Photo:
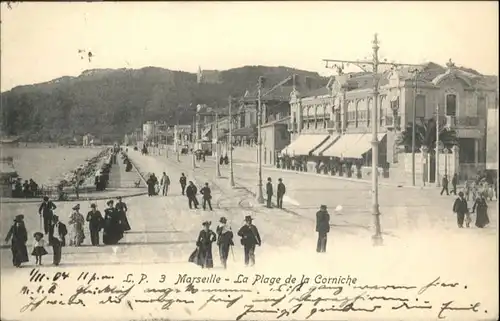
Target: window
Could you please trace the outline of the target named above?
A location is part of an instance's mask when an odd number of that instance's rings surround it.
[[[416,111],[416,117],[419,118],[425,118],[426,114],[426,99],[425,95],[419,94],[416,97],[415,105]]]
[[[446,115],[449,116],[456,116],[457,110],[457,96],[454,94],[447,94],[446,97]]]
[[[475,114],[474,115],[474,116],[478,115],[482,115],[486,114],[487,110],[486,101],[486,97],[481,95],[477,97],[477,109]],[[473,114],[472,112],[471,114]]]

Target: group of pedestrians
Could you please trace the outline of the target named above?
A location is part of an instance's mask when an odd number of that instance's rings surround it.
[[[227,263],[230,251],[234,254],[232,250],[234,243],[233,239],[234,235],[225,217],[221,217],[215,233],[211,228],[211,221],[206,221],[202,223],[203,228],[199,234],[196,243],[196,248],[187,261],[197,264],[203,268],[213,268],[214,264],[213,262],[212,245],[215,241],[218,247],[221,265],[225,270],[227,267]],[[244,261],[246,266],[251,266],[255,265],[255,250],[257,245],[261,246],[262,243],[258,229],[253,223],[253,218],[250,216],[246,216],[244,225],[239,230],[237,234],[241,238],[241,242],[244,252]]]
[[[278,183],[276,189],[276,200],[277,208],[283,209],[283,198],[286,192],[286,187],[284,183],[283,182],[282,178],[278,178]],[[266,190],[267,200],[266,204],[267,208],[272,208],[272,198],[274,194],[273,186],[271,177],[267,178]]]
[[[44,197],[42,202],[39,207],[39,211],[41,226],[43,225],[43,232],[35,232],[33,235],[33,249],[31,253],[35,258],[35,265],[42,265],[42,257],[48,254],[45,248],[47,245],[52,247],[53,259],[53,264],[57,266],[60,264],[62,253],[62,247],[66,247],[66,238],[69,237],[69,246],[78,247],[82,245],[85,239],[84,226],[85,228],[85,220],[89,223],[90,241],[93,246],[100,246],[100,232],[103,231],[102,238],[103,244],[108,245],[116,244],[123,238],[124,232],[131,230],[127,215],[128,209],[126,203],[123,202],[121,197],[117,197],[116,205],[112,199],[106,203],[108,207],[104,211],[104,217],[99,210],[96,204],[90,204],[90,210],[85,218],[80,212],[81,207],[79,203],[72,207],[72,211],[68,218],[69,229],[59,218],[54,212],[58,207],[48,197]],[[12,259],[14,267],[20,267],[21,264],[29,261],[26,244],[28,240],[28,232],[24,223],[24,215],[17,215],[5,239],[6,242],[11,242]],[[48,242],[43,238],[47,236]]]

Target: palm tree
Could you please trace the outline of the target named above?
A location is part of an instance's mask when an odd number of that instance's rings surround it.
[[[435,150],[436,140],[436,119],[422,120],[417,121],[415,128],[415,145],[416,151],[420,150],[423,147],[430,151]],[[445,148],[449,149],[458,144],[458,138],[455,130],[448,128],[444,126],[440,126],[439,131],[439,141],[442,142]],[[397,145],[405,147],[405,152],[411,152],[412,146],[412,130],[413,124],[409,123],[397,139]]]

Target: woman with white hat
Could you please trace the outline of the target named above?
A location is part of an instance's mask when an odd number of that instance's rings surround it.
[[[80,208],[80,204],[76,204],[72,209],[73,211],[69,218],[68,224],[70,225],[70,233],[69,246],[80,246],[83,242],[85,238],[84,233],[84,229],[85,219],[83,215],[79,212]]]

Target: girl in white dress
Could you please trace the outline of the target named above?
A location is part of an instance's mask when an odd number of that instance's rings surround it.
[[[35,233],[34,234],[34,238],[32,254],[36,259],[36,265],[42,265],[42,256],[48,254],[48,253],[45,249],[45,240],[43,239],[43,235],[41,232],[37,232]]]

